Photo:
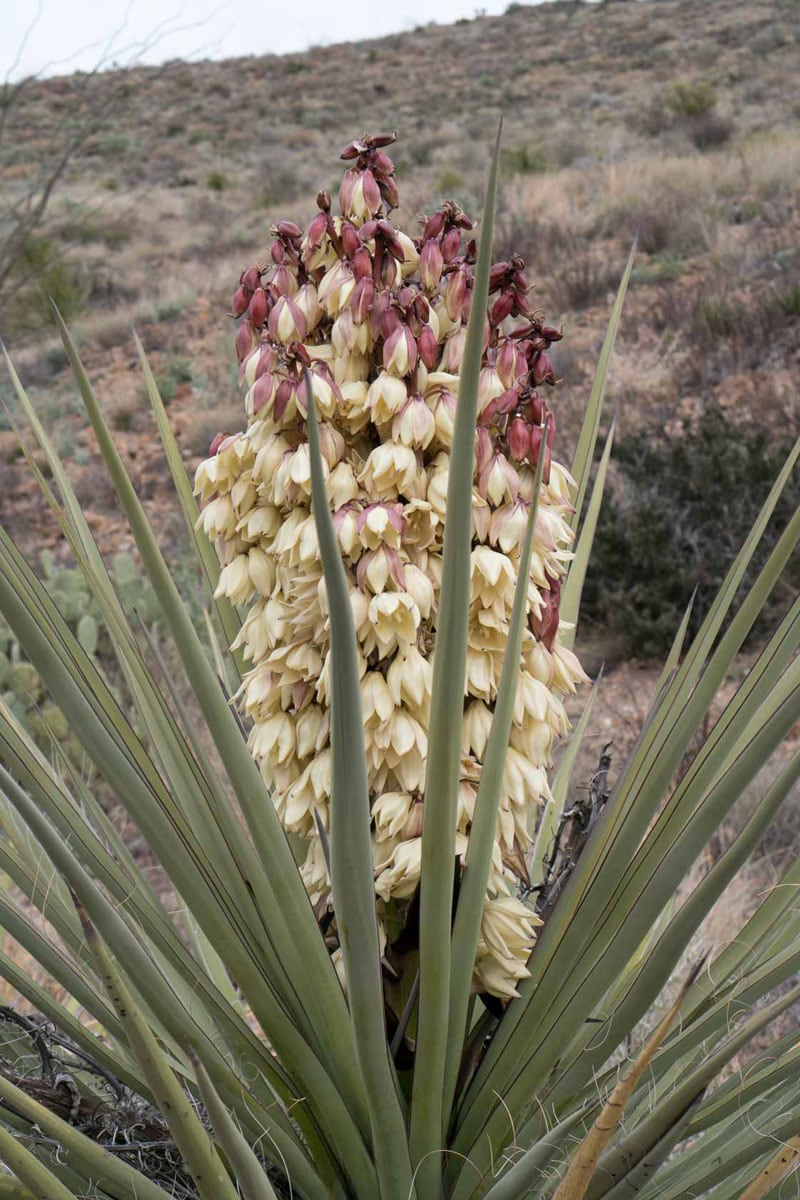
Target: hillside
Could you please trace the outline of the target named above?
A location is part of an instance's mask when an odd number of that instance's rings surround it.
[[[51,291],[66,311],[148,505],[177,556],[179,541],[129,332],[133,321],[149,352],[191,467],[219,428],[240,423],[228,305],[239,272],[262,253],[271,222],[281,215],[308,221],[317,187],[335,184],[340,148],[361,130],[398,129],[395,151],[405,224],[447,195],[479,213],[488,152],[500,114],[504,119],[503,187],[497,256],[515,247],[526,257],[542,308],[567,334],[557,348],[559,435],[567,457],[615,289],[632,237],[639,229],[639,255],[609,390],[623,433],[675,427],[715,399],[729,415],[782,435],[796,426],[800,351],[800,226],[797,183],[800,163],[800,109],[793,84],[800,40],[800,8],[790,0],[722,0],[702,7],[689,0],[613,0],[595,5],[563,0],[534,7],[512,3],[505,14],[282,58],[265,57],[28,82],[5,114],[0,203],[10,205],[90,110],[107,116],[74,158],[18,276],[19,290],[0,312],[0,325],[25,382],[69,457],[104,547],[123,544],[106,485],[100,485],[62,353],[48,326],[43,291]],[[0,432],[0,513],[29,549],[55,543],[57,532],[30,489],[11,432]]]

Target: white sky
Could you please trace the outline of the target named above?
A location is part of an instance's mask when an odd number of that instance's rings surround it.
[[[136,61],[156,64],[172,59],[218,58],[304,51],[311,46],[363,39],[408,30],[433,19],[441,25],[481,12],[500,13],[508,7],[509,0],[435,0],[391,0],[388,5],[375,0],[218,0],[31,0],[0,0],[0,80],[18,79],[31,74],[61,74]]]

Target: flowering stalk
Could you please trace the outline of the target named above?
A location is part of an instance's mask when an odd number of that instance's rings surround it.
[[[274,227],[268,261],[243,271],[233,303],[248,423],[244,432],[217,438],[195,478],[203,504],[201,526],[216,542],[222,566],[218,593],[248,607],[237,646],[251,664],[239,697],[252,726],[248,741],[286,829],[309,842],[301,873],[320,916],[329,905],[330,883],[319,829],[329,825],[331,688],[328,604],[310,503],[311,479],[303,374],[308,370],[317,411],[325,487],[346,572],[357,641],[372,823],[376,898],[386,956],[402,974],[421,871],[435,638],[438,628],[446,499],[455,415],[476,261],[471,220],[451,201],[427,218],[416,241],[397,229],[386,215],[398,201],[387,136],[351,142],[336,217],[328,194],[319,193],[317,214],[305,232],[286,220]],[[499,802],[496,842],[474,968],[474,988],[506,999],[514,995],[533,943],[535,917],[517,897],[539,805],[549,795],[546,770],[554,740],[568,728],[561,697],[584,678],[575,656],[557,638],[560,583],[569,559],[570,474],[551,459],[555,422],[540,388],[556,383],[548,349],[562,335],[531,309],[523,262],[516,256],[488,272],[489,302],[478,349],[477,432],[471,494],[468,638],[458,793],[454,814],[456,858],[463,864],[499,681],[525,527],[534,496],[534,472],[541,459],[543,479],[535,528],[519,684]]]

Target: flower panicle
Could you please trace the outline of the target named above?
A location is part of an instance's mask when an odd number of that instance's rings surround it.
[[[222,567],[217,593],[248,609],[237,642],[250,666],[238,698],[252,725],[248,741],[286,829],[309,841],[302,875],[313,902],[324,903],[330,887],[318,829],[327,827],[330,790],[330,656],[327,600],[311,506],[311,480],[304,379],[309,371],[318,419],[325,485],[348,577],[358,650],[372,814],[376,900],[380,919],[411,901],[419,885],[423,795],[449,462],[465,330],[470,309],[476,253],[472,220],[451,200],[425,218],[415,239],[391,223],[400,198],[388,149],[395,134],[356,138],[341,154],[346,164],[334,216],[332,197],[322,190],[306,231],[290,220],[276,223],[265,259],[242,272],[231,305],[247,421],[242,433],[218,435],[195,476],[203,529],[215,540]],[[497,837],[474,976],[475,988],[504,998],[514,994],[534,941],[536,918],[519,897],[539,806],[549,797],[547,774],[553,743],[568,727],[562,698],[586,678],[575,656],[559,644],[559,593],[570,550],[570,475],[552,458],[556,422],[546,396],[557,382],[549,349],[563,334],[533,310],[524,262],[516,254],[492,267],[480,381],[473,506],[472,582],[457,848],[463,862],[500,677],[523,539],[539,458],[544,457],[518,694],[499,808]]]

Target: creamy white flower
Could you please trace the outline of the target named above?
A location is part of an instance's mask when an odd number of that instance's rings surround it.
[[[354,289],[356,282],[349,264],[337,259],[326,272],[319,284],[317,290],[318,300],[323,309],[332,316],[338,314],[350,298]]]
[[[393,498],[402,493],[409,498],[421,497],[421,491],[424,485],[424,472],[419,465],[415,451],[406,445],[382,444],[371,451],[363,469],[358,477],[360,483],[380,498]]]
[[[217,586],[214,593],[215,598],[226,597],[237,605],[245,602],[253,593],[254,589],[249,570],[247,554],[238,554],[221,570]]]
[[[410,447],[425,449],[431,442],[436,432],[436,423],[434,415],[421,395],[412,395],[395,415],[392,424],[392,437],[397,441]]]
[[[280,527],[282,518],[280,510],[271,504],[259,502],[237,521],[236,530],[253,542],[258,541],[262,543],[271,542]]]
[[[570,650],[562,645],[556,640],[551,657],[551,661],[553,669],[553,686],[559,691],[566,693],[575,693],[577,683],[586,683],[591,682],[588,676],[583,669],[576,655]]]
[[[412,896],[419,882],[421,867],[421,836],[402,842],[396,846],[388,860],[378,868],[380,872],[375,881],[376,892],[381,899],[388,901],[392,897],[400,899]]]
[[[281,766],[291,760],[296,744],[295,738],[294,719],[286,712],[278,712],[271,715],[260,723],[253,726],[248,737],[248,745],[256,759],[269,758],[271,764]]]
[[[345,356],[335,356],[332,360],[332,369],[335,382],[340,387],[351,383],[367,381],[370,371],[370,359],[366,356],[354,352]]]
[[[364,640],[364,650],[368,653],[373,646],[379,649],[382,654],[387,655],[397,649],[402,649],[413,645],[416,641],[417,632],[421,619],[419,608],[410,596],[405,593],[385,592],[372,598],[369,604],[367,634]]]
[[[411,794],[403,792],[385,792],[377,798],[372,807],[372,814],[375,824],[377,842],[384,842],[391,839],[411,836],[406,828],[412,823],[412,815],[415,809],[421,808],[420,804],[415,802]],[[416,818],[413,822],[416,826],[419,822]],[[419,836],[421,827],[414,836]]]
[[[394,705],[398,706],[405,704],[414,710],[422,708],[430,701],[433,669],[430,660],[422,655],[416,645],[409,645],[403,650],[398,652],[393,659],[386,676],[386,683]]]
[[[326,484],[326,492],[330,503],[335,510],[355,499],[359,491],[355,475],[352,465],[346,461],[339,461],[330,472]]]
[[[403,250],[404,257],[401,267],[402,274],[404,278],[414,274],[418,264],[419,257],[414,243],[410,237],[402,231],[398,230],[397,235],[398,239]]]
[[[304,862],[300,868],[300,873],[312,903],[317,903],[325,892],[330,889],[330,881],[322,842],[319,837],[315,837],[310,840],[308,850]]]
[[[492,723],[493,714],[486,704],[479,700],[471,701],[466,707],[462,727],[462,752],[466,754],[473,753],[477,759],[482,760],[484,756]]]
[[[272,491],[273,480],[285,454],[291,449],[290,443],[286,437],[278,433],[270,433],[265,439],[255,457],[253,468],[253,478],[264,490],[268,497]]]
[[[409,564],[404,567],[405,588],[416,604],[420,611],[423,620],[427,620],[431,615],[434,605],[435,596],[434,585],[429,577],[413,564]]]
[[[516,583],[515,571],[507,556],[484,545],[480,545],[473,550],[471,556],[471,599],[486,609],[500,604],[502,611],[511,609]]]
[[[229,494],[223,494],[209,501],[202,510],[195,527],[202,529],[206,536],[211,540],[219,536],[224,536],[230,539],[237,530],[237,517]]]
[[[275,563],[265,552],[257,546],[253,546],[248,552],[247,559],[249,573],[255,590],[264,597],[269,597],[273,591],[276,576]]]
[[[401,544],[402,516],[396,510],[397,506],[379,503],[371,505],[364,509],[360,527],[360,539],[364,547],[370,550],[376,550],[384,544],[398,550]]]
[[[373,421],[377,424],[383,424],[393,420],[396,414],[400,412],[408,400],[408,390],[404,380],[383,370],[370,386],[368,391],[367,400]]]
[[[359,379],[353,382],[344,382],[340,384],[340,393],[342,397],[342,415],[350,429],[354,433],[365,427],[370,420],[369,395],[369,389],[365,380]]]
[[[320,751],[326,743],[329,729],[329,715],[320,705],[310,704],[299,713],[295,722],[295,730],[297,754],[302,759]]]
[[[396,705],[386,680],[380,671],[368,671],[361,682],[362,709],[365,728],[373,729],[389,722],[395,711]]]

